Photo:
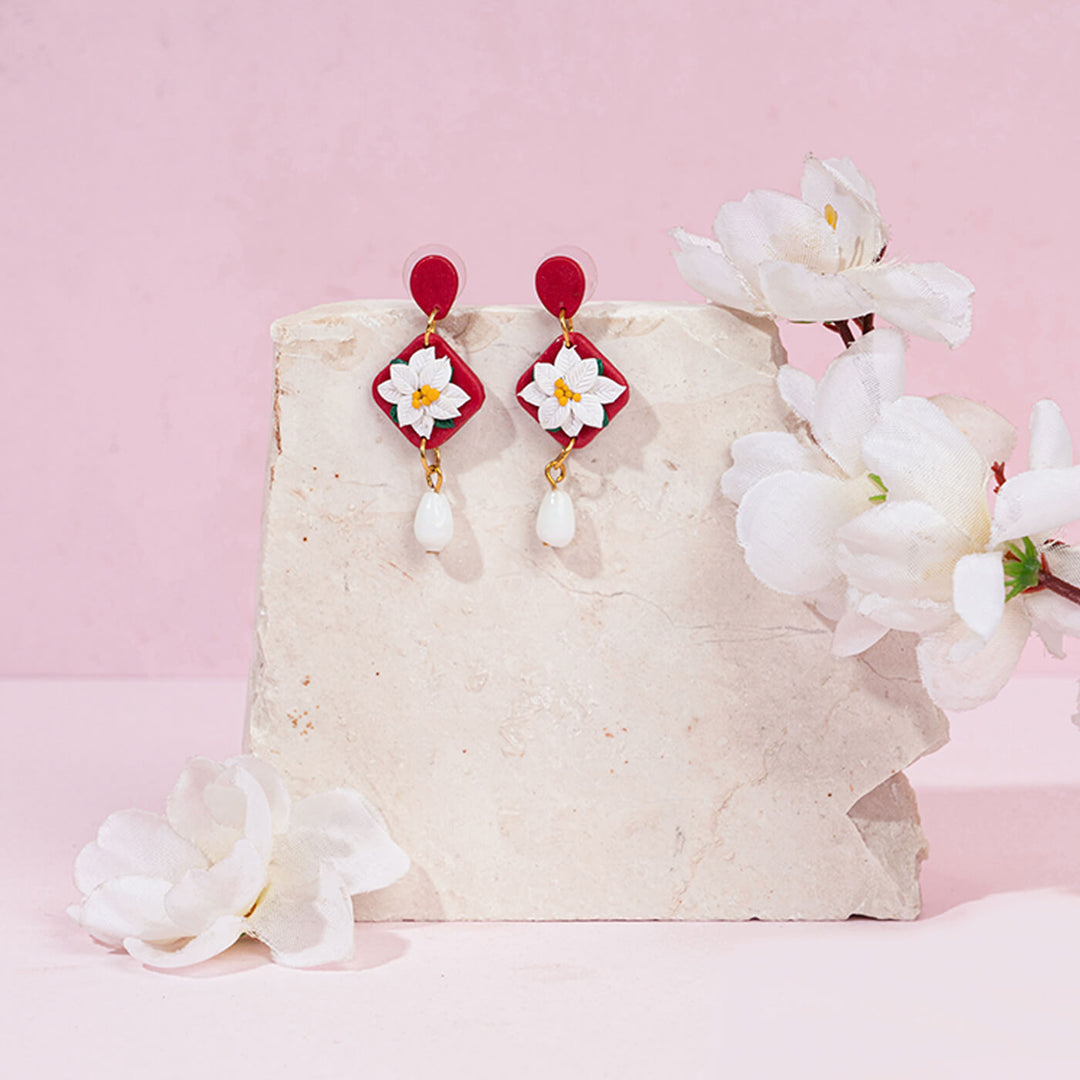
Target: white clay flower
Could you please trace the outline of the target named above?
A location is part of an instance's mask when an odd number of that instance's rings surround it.
[[[742,201],[723,204],[714,222],[714,239],[695,236],[677,228],[672,234],[680,247],[675,256],[681,274],[692,287],[714,302],[756,315],[802,322],[838,322],[874,313],[912,334],[957,346],[970,334],[972,286],[968,279],[940,263],[915,264],[883,260],[887,237],[873,187],[848,159],[818,159],[810,155],[804,165],[801,198],[766,190],[751,191]]]
[[[165,817],[135,809],[113,813],[75,860],[75,881],[84,898],[68,912],[99,941],[123,949],[148,966],[167,968],[190,965],[221,953],[245,933],[267,943],[277,962],[296,967],[316,966],[349,958],[353,948],[352,894],[383,888],[398,879],[409,867],[408,857],[394,844],[374,810],[357,792],[341,788],[305,798],[293,805],[282,779],[269,764],[246,755],[220,763],[197,757],[188,762],[168,800]]]
[[[411,426],[421,438],[429,437],[437,423],[441,426],[452,426],[452,420],[460,415],[460,409],[469,399],[468,393],[452,382],[452,370],[448,358],[436,358],[435,345],[416,350],[405,363],[399,360],[391,363],[389,370],[390,378],[378,385],[378,391],[381,397],[392,405],[394,418],[400,427]]]
[[[527,402],[539,408],[538,421],[545,430],[561,429],[567,436],[577,436],[584,426],[600,428],[606,424],[605,405],[613,402],[626,390],[623,385],[601,374],[596,358],[580,356],[576,347],[564,345],[557,354],[553,363],[536,362],[533,369],[533,380],[520,391],[520,396]]]

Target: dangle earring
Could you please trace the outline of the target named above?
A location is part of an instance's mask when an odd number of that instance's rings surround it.
[[[560,548],[570,543],[575,533],[575,515],[571,499],[559,486],[567,476],[566,462],[572,450],[586,446],[629,401],[629,388],[623,376],[584,335],[573,330],[573,318],[595,283],[595,267],[586,252],[570,248],[576,258],[562,251],[545,258],[535,273],[536,292],[545,309],[558,318],[562,332],[518,381],[516,392],[521,405],[562,447],[560,452],[543,470],[551,489],[541,502],[536,522],[536,534],[545,545]]]
[[[375,378],[371,388],[375,402],[412,444],[418,447],[429,490],[422,497],[414,519],[414,535],[425,551],[439,553],[453,537],[453,517],[449,500],[441,491],[443,479],[440,448],[479,410],[486,394],[478,377],[435,330],[436,324],[448,315],[464,278],[464,264],[457,254],[446,248],[423,248],[411,255],[405,265],[403,276],[410,293],[428,320],[426,329],[412,341]]]

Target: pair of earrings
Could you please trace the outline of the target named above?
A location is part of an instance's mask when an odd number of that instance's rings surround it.
[[[375,402],[419,451],[429,490],[423,495],[414,518],[414,535],[426,551],[438,553],[454,535],[450,503],[441,490],[443,481],[440,448],[478,412],[486,396],[480,379],[435,328],[450,312],[465,273],[461,259],[448,249],[422,249],[407,260],[404,275],[413,298],[427,318],[427,327],[378,373],[371,387]],[[586,446],[629,401],[629,389],[625,379],[586,336],[573,329],[573,318],[590,291],[591,280],[582,262],[592,266],[588,255],[579,251],[580,260],[562,252],[546,257],[535,273],[536,290],[543,307],[560,321],[560,334],[522,374],[516,385],[516,400],[562,448],[543,470],[551,489],[541,502],[536,521],[537,536],[546,546],[565,547],[576,533],[573,501],[559,486],[567,476],[566,462],[572,450]]]

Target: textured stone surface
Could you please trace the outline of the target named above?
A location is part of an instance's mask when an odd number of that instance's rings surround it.
[[[633,390],[630,405],[593,444],[571,457],[565,489],[575,498],[579,533],[559,552],[540,546],[533,525],[554,444],[513,401],[515,379],[555,335],[556,323],[538,308],[467,309],[445,321],[445,333],[489,388],[485,408],[442,452],[457,532],[439,557],[421,553],[412,536],[412,517],[425,485],[418,455],[370,400],[369,381],[424,324],[408,303],[360,302],[326,306],[276,322],[275,436],[270,457],[249,725],[249,746],[275,763],[300,793],[346,783],[371,796],[415,864],[403,882],[357,903],[365,918],[772,918],[913,917],[919,911],[918,866],[924,846],[913,795],[899,770],[946,739],[946,724],[915,680],[912,650],[887,640],[861,659],[833,660],[826,625],[800,601],[770,593],[748,574],[733,536],[733,511],[718,489],[733,437],[792,422],[774,389],[776,365],[784,357],[772,327],[707,305],[589,304],[574,322],[623,370]]]

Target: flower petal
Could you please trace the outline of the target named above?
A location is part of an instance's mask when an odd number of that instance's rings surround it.
[[[434,427],[434,420],[428,408],[420,410],[421,415],[412,422],[412,427],[421,438],[428,438],[431,434]]]
[[[866,313],[874,307],[870,295],[855,282],[842,275],[822,273],[795,262],[763,262],[758,268],[760,289],[770,309],[779,317],[794,321],[817,322],[849,319]]]
[[[452,419],[460,415],[460,410],[447,395],[442,394],[439,399],[427,407],[429,413],[434,420],[443,420]]]
[[[527,402],[535,406],[539,407],[544,401],[552,396],[550,392],[545,392],[540,386],[538,382],[534,380],[528,384],[519,392],[519,396]]]
[[[880,624],[854,611],[847,611],[837,624],[834,632],[831,649],[834,656],[845,657],[853,656],[863,652],[877,642],[889,631],[889,627]]]
[[[435,358],[422,366],[418,376],[418,384],[422,386],[426,385],[440,391],[444,389],[451,381],[452,371],[450,363],[446,357]]]
[[[402,394],[393,380],[389,379],[378,385],[377,389],[380,396],[391,404],[397,404],[401,401],[411,399],[411,393],[407,396]],[[405,367],[405,365],[393,365],[396,367]]]
[[[903,397],[884,408],[880,419],[863,440],[863,459],[868,468],[882,478],[889,492],[889,499],[922,501],[927,503],[968,535],[972,548],[983,549],[989,536],[989,510],[986,492],[988,469],[983,457],[941,410],[927,400],[916,397]]]
[[[462,406],[470,400],[470,395],[463,389],[454,383],[450,383],[442,390],[439,401],[445,400],[457,407]]]
[[[967,438],[975,447],[988,465],[1007,462],[1015,446],[1017,436],[1015,427],[1004,417],[988,406],[956,395],[941,394],[929,398]]]
[[[223,858],[242,837],[250,838],[264,855],[269,856],[273,832],[271,808],[265,792],[257,779],[239,764],[220,764],[205,758],[193,758],[188,763],[167,799],[166,814],[169,822],[178,834],[188,839],[213,862]]]
[[[1044,589],[1036,592],[1029,592],[1022,595],[1022,601],[1030,614],[1040,635],[1045,637],[1050,634],[1057,636],[1064,634],[1074,637],[1080,637],[1080,606],[1065,598]]]
[[[789,471],[773,474],[754,485],[742,498],[736,520],[738,538],[745,550],[747,564],[756,577],[771,588],[786,594],[805,595],[823,588],[839,575],[836,559],[836,530],[866,507],[866,484],[837,479],[817,473]]]
[[[812,425],[815,440],[848,475],[854,476],[863,471],[862,439],[879,418],[885,406],[895,401],[904,393],[904,342],[901,334],[895,330],[886,328],[873,331],[860,338],[832,362],[817,386]]]
[[[983,647],[967,656],[964,649],[959,650],[957,659],[950,658],[955,647],[964,645],[972,635],[976,644],[981,639],[970,634],[966,625],[960,618],[955,619],[946,630],[922,637],[916,649],[921,678],[932,699],[940,708],[962,710],[974,708],[993,698],[1010,679],[1031,631],[1031,620],[1021,608],[1014,604],[1008,604],[995,634]]]
[[[603,406],[594,395],[586,393],[581,396],[581,401],[575,401],[570,404],[571,413],[583,424],[596,428],[604,427],[605,414]]]
[[[565,376],[566,385],[573,393],[585,393],[590,391],[599,376],[599,368],[595,357],[580,357],[568,365]]]
[[[807,373],[788,364],[781,366],[777,374],[777,385],[782,398],[795,413],[806,422],[811,422],[813,418],[817,384],[815,379]]]
[[[409,357],[408,366],[413,374],[413,377],[417,380],[415,389],[421,385],[420,380],[421,370],[436,359],[436,347],[432,345],[417,350]]]
[[[184,936],[194,936],[202,933],[225,914],[245,915],[253,906],[267,882],[267,860],[250,840],[243,839],[238,842],[229,854],[209,868],[189,871],[174,887],[165,898],[165,910]]]
[[[96,841],[85,846],[76,858],[74,870],[75,884],[83,894],[87,895],[104,882],[116,877],[135,876],[176,881],[188,870],[205,867],[208,861],[195,846],[175,832],[162,816],[145,811],[132,809],[112,813],[99,828]]]
[[[887,233],[879,211],[873,186],[859,172],[850,159],[818,159],[811,155],[805,161],[800,195],[804,201],[824,216],[830,206],[835,215],[833,227],[839,244],[842,266],[847,267],[871,263],[877,258],[887,241]]]
[[[1044,399],[1037,402],[1032,410],[1029,423],[1030,435],[1029,469],[1068,468],[1074,464],[1072,441],[1060,409],[1053,400]]]
[[[697,236],[677,227],[671,234],[679,246],[679,250],[673,253],[678,270],[690,287],[715,303],[759,316],[769,314],[763,302],[728,258],[720,244],[711,239]]]
[[[951,600],[953,593],[953,569],[957,561],[972,549],[968,538],[933,507],[920,501],[893,500],[891,496],[886,502],[871,508],[838,529],[837,563],[852,585],[862,592],[889,596],[899,600],[928,599],[943,602]]]
[[[290,794],[282,776],[270,763],[251,754],[233,756],[223,763],[227,766],[236,766],[242,768],[252,775],[262,788],[270,810],[272,831],[276,834],[285,832],[288,828],[291,802]]]
[[[330,863],[341,876],[350,895],[386,887],[396,881],[409,869],[410,861],[405,852],[391,840],[381,817],[372,805],[355,790],[337,789],[310,796],[297,804],[293,825],[307,834],[306,852],[319,860]]]
[[[417,408],[412,405],[412,399],[402,399],[398,404],[397,409],[397,420],[399,427],[415,426],[422,418],[424,414],[423,408]]]
[[[789,471],[815,471],[823,459],[788,432],[762,431],[752,433],[736,440],[732,446],[733,465],[723,474],[721,484],[723,495],[737,504],[755,484],[774,473]]]
[[[329,866],[322,866],[315,882],[287,888],[272,882],[247,921],[247,931],[269,946],[276,962],[293,967],[311,967],[348,959],[354,950],[353,911],[349,893],[339,874]]]
[[[170,947],[150,943],[135,937],[126,938],[122,944],[129,954],[146,965],[154,968],[169,969],[192,965],[211,958],[230,948],[245,930],[245,920],[242,916],[229,915],[221,918],[201,934],[175,943]]]
[[[714,223],[714,233],[728,259],[751,287],[765,294],[761,286],[760,269],[762,265],[777,263],[798,264],[818,274],[835,275],[841,267],[837,237],[822,214],[794,196],[767,190],[749,192],[741,201],[725,203],[720,209]]]
[[[556,377],[561,377],[565,378],[571,366],[581,358],[577,350],[576,346],[568,346],[564,345],[555,355],[553,366]]]
[[[594,382],[590,391],[602,404],[609,404],[618,399],[626,389],[625,386],[605,376],[598,376]]]
[[[849,279],[867,291],[873,299],[872,310],[901,329],[913,334],[954,347],[962,343],[969,335],[971,327],[971,298],[975,288],[967,278],[939,263],[915,264],[895,263],[891,264],[878,263],[847,271]]]
[[[1053,531],[1080,518],[1080,465],[1067,468],[1046,468],[1019,473],[1007,480],[998,493],[994,508],[990,544],[996,545],[1006,541]]]
[[[566,420],[562,423],[562,429],[564,433],[571,437],[578,435],[582,429],[583,425],[581,418],[575,415],[572,409],[568,408],[569,415]]]
[[[562,427],[570,418],[570,409],[568,405],[561,405],[554,396],[544,399],[539,408],[538,419],[540,426],[546,430],[554,430]]]
[[[392,363],[389,368],[390,379],[393,389],[397,391],[397,397],[411,397],[412,393],[418,388],[419,384],[416,371],[407,363]]]
[[[167,941],[180,936],[180,932],[167,914],[164,904],[165,897],[172,887],[172,883],[164,879],[137,875],[114,877],[102,883],[88,895],[77,912],[77,921],[96,939],[114,946],[119,945],[128,937]]]
[[[552,395],[554,391],[554,386],[556,379],[559,375],[554,364],[538,362],[534,365],[533,372],[534,384],[546,395]]]
[[[1005,586],[1001,551],[990,552],[969,554],[958,560],[953,573],[953,602],[957,613],[970,629],[988,641],[998,628],[1005,608]]]
[[[900,631],[927,634],[939,631],[951,624],[955,617],[951,602],[944,602],[927,599],[905,599],[870,593],[860,598],[856,609],[859,613],[886,627]]]

